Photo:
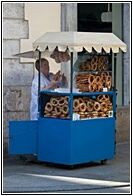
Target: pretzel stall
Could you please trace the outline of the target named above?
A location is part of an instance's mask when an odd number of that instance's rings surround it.
[[[14,140],[10,137],[10,154],[37,154],[38,160],[50,163],[62,164],[71,166],[94,161],[99,161],[105,164],[107,160],[114,158],[115,152],[116,117],[116,68],[117,54],[120,48],[124,52],[126,52],[126,44],[124,43],[112,33],[97,33],[75,32],[49,32],[51,33],[46,33],[33,43],[33,53],[35,52],[39,59],[39,63],[41,67],[41,54],[49,50],[50,56],[57,63],[62,63],[62,67],[65,66],[66,74],[68,81],[68,86],[63,88],[58,88],[54,90],[46,90],[40,91],[40,76],[38,82],[38,98],[39,108],[38,106],[39,117],[37,121],[21,121],[17,122],[12,121],[9,123],[10,135]],[[26,134],[23,134],[23,130],[19,127],[22,137],[17,137],[18,131],[18,127],[22,126],[26,130]],[[60,76],[62,70],[59,70],[53,79],[57,80]],[[25,144],[21,141],[26,137]],[[76,54],[76,61],[74,58],[74,54]]]

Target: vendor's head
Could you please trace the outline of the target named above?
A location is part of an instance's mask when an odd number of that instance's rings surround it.
[[[45,75],[45,76],[49,74],[49,63],[47,59],[43,58],[41,58],[41,65],[40,72]],[[35,63],[35,66],[38,71],[39,71],[39,61],[38,59]]]

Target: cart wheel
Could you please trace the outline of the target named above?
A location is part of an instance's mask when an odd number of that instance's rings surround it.
[[[19,159],[24,162],[28,159],[27,158],[26,156],[19,155]]]
[[[52,167],[53,165],[53,163],[49,162],[44,163],[49,167]]]
[[[69,169],[73,169],[74,167],[74,165],[67,165],[66,168]]]
[[[101,164],[104,165],[107,163],[107,159],[103,160],[101,160]]]

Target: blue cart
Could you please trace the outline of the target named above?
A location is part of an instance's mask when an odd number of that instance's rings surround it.
[[[58,33],[52,33],[52,39],[62,38],[68,36],[77,36],[76,43],[73,37],[73,45],[70,43],[66,44],[66,38],[62,46],[64,52],[64,47],[70,51],[70,87],[69,92],[64,90],[64,92],[60,91],[40,91],[40,77],[39,80],[38,96],[39,108],[39,116],[38,120],[32,121],[9,121],[9,154],[37,154],[37,159],[41,161],[72,166],[78,164],[99,161],[104,164],[109,159],[113,159],[115,154],[116,117],[116,67],[117,53],[119,48],[125,52],[127,46],[113,34],[108,33],[100,35],[100,41],[95,46],[92,42],[91,36],[95,37],[94,33],[82,33],[83,40],[88,40],[88,42],[83,43],[82,52],[81,51],[80,37],[79,40],[79,44],[77,41],[81,34],[80,32],[62,32]],[[73,74],[76,73],[77,81],[77,86],[82,76],[86,76],[86,74],[92,74],[95,78],[106,72],[110,73],[112,80],[111,86],[109,90],[107,89],[106,85],[99,91],[93,91],[88,90],[82,91],[80,82],[79,88],[79,92],[74,92],[73,89],[74,83],[73,78]],[[69,109],[69,114],[65,117],[45,115],[45,109],[47,104],[53,97],[58,99],[67,97],[67,102]],[[106,115],[104,109],[98,109],[88,112],[87,110],[83,112],[74,111],[74,100],[82,99],[83,100],[87,99],[88,103],[93,102],[93,104],[99,101],[100,108],[103,102],[99,100],[102,96],[109,98],[109,103],[110,109],[106,110]],[[110,62],[107,70],[80,70],[79,64],[84,63],[90,64],[91,60],[96,56],[99,58],[105,55]],[[42,51],[38,48],[39,40],[43,40],[43,43],[50,48],[48,36],[44,35],[33,43],[33,47],[37,49],[39,61],[40,60]],[[73,55],[75,47],[78,54],[77,60],[73,64]],[[106,36],[112,37],[112,44],[107,45],[106,40]],[[75,119],[75,114],[78,114],[78,118]],[[87,48],[90,50],[90,46],[92,50],[87,52]],[[87,86],[90,83],[83,83]],[[61,48],[60,43],[58,48]],[[54,44],[56,42],[52,40]],[[111,71],[113,66],[113,72]],[[51,33],[49,33],[51,37]],[[98,36],[97,32],[96,36]],[[79,50],[78,52],[77,46]]]

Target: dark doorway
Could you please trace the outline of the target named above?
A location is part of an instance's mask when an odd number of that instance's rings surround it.
[[[104,3],[78,3],[78,25],[77,30],[81,32],[112,32],[112,22],[103,22],[101,18],[102,13],[105,12],[112,11],[112,4]]]

